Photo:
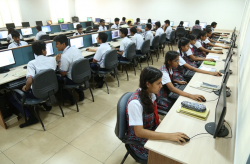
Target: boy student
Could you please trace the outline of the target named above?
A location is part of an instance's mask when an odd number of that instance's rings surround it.
[[[116,29],[120,28],[119,21],[120,19],[119,18],[115,18],[115,20],[114,18],[115,24],[114,23],[111,27],[111,29]]]
[[[159,22],[155,22],[155,27],[156,31],[155,36],[160,35],[164,33],[163,29],[161,27],[161,23]]]
[[[68,44],[68,40],[66,36],[64,35],[59,35],[55,37],[54,40],[56,42],[55,47],[56,47],[58,51],[63,51],[63,53],[61,54],[57,54],[56,59],[61,77],[58,77],[59,84],[60,83],[64,83],[63,77],[66,77],[66,85],[72,85],[76,84],[72,81],[71,73],[73,64],[75,61],[83,58],[82,54],[80,50],[74,47],[70,47]],[[65,89],[63,91],[63,95],[64,99],[68,99],[70,100],[72,105],[76,104],[75,103],[73,96]],[[75,89],[79,96],[79,101],[85,100],[84,99],[84,93],[80,87],[76,89]]]
[[[140,18],[137,18],[135,23],[133,24],[136,25],[140,25]]]
[[[127,24],[128,26],[132,26],[132,21],[128,21]]]
[[[121,22],[119,23],[122,24],[126,24],[126,19],[127,18],[123,17]]]
[[[96,37],[98,43],[100,44],[100,47],[96,48],[98,49],[94,49],[88,48],[86,49],[87,51],[96,52],[93,59],[93,63],[91,64],[91,68],[92,70],[96,70],[98,69],[97,64],[101,65],[100,66],[100,71],[105,71],[106,69],[105,70],[104,60],[105,56],[104,54],[109,50],[111,50],[110,44],[106,43],[108,36],[106,33],[102,32],[101,31],[98,35],[97,39]],[[100,77],[96,76],[95,79],[96,83],[97,81],[97,86],[98,88],[102,88],[104,83],[103,78],[104,77]]]
[[[14,30],[11,34],[12,38],[13,38],[13,42],[8,46],[8,49],[12,48],[21,47],[19,46],[24,46],[28,45],[28,43],[24,41],[20,41],[20,36],[19,32],[15,31]]]
[[[192,31],[194,29],[198,29],[203,30],[201,26],[200,25],[199,26],[200,22],[201,21],[197,20],[196,19],[195,24],[192,28]]]
[[[166,36],[166,41],[169,41],[170,39],[170,35],[172,31],[172,27],[170,25],[170,21],[169,20],[165,20],[165,26],[163,28],[164,32],[165,30]]]
[[[126,28],[121,28],[120,31],[120,37],[123,38],[120,45],[120,48],[116,48],[116,50],[118,50],[117,54],[119,62],[120,61],[126,61],[127,59],[123,53],[127,47],[130,42],[133,42],[127,37],[128,31],[128,29]]]
[[[105,20],[103,19],[101,19],[100,22],[99,30],[97,31],[106,31],[107,29],[107,27],[105,25]]]
[[[145,29],[145,40],[150,39],[150,48],[152,45],[153,39],[154,37],[152,31],[151,33],[152,25],[150,24],[146,24]]]
[[[27,67],[26,80],[27,78],[26,84],[22,89],[26,97],[26,99],[29,98],[37,98],[33,95],[32,88],[32,84],[33,80],[37,73],[38,73],[43,70],[50,69],[56,70],[56,62],[54,58],[52,57],[46,57],[46,44],[42,41],[37,41],[32,43],[32,48],[33,52],[37,55],[37,58],[33,60],[32,60],[28,63]],[[26,115],[28,118],[27,122],[24,123],[19,125],[20,129],[21,128],[34,124],[38,122],[37,118],[29,111],[25,105],[24,107]],[[22,106],[17,102],[13,96],[11,96],[10,99],[11,103],[24,115],[22,108]],[[50,111],[52,107],[53,106],[47,106],[46,103],[44,103],[42,104],[46,111]]]
[[[134,27],[133,26],[130,30],[130,33],[132,37],[133,35],[132,40],[132,42],[134,42],[136,46],[136,54],[141,54],[141,47],[143,43],[143,39],[142,35],[138,34],[137,33],[137,29]]]
[[[226,35],[222,35],[214,32],[215,27],[216,29],[217,23],[216,22],[212,22],[211,25],[212,34],[218,36],[228,36]]]
[[[42,31],[41,26],[39,25],[37,26],[36,27],[37,33],[35,38],[34,41],[39,40],[42,35],[46,35],[46,33]]]
[[[15,32],[15,29],[10,27],[9,29],[8,27],[8,31],[7,42],[10,43],[11,42],[12,43],[14,41],[11,34],[14,30]],[[20,33],[20,39],[23,39],[22,35]]]
[[[77,24],[76,28],[77,30],[78,31],[74,33],[73,36],[79,35],[83,35],[84,34],[82,30],[83,30],[82,25],[81,24]]]

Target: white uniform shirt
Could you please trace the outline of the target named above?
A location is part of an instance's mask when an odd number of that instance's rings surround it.
[[[139,101],[137,100],[133,100],[128,104],[128,108],[129,122],[129,126],[143,126],[143,107]],[[152,92],[151,97],[152,103],[154,103],[156,99],[155,93],[154,95]]]
[[[202,48],[201,40],[199,39],[197,39],[195,44],[194,45],[195,47],[199,49],[201,46]]]
[[[171,82],[171,80],[169,73],[166,71],[162,71],[163,74],[162,79],[162,85],[164,85]],[[170,72],[170,74],[173,75],[173,73],[172,69],[168,71]]]
[[[120,28],[120,27],[119,23],[118,25],[114,24],[111,26],[111,29],[116,29]]]
[[[141,50],[141,47],[143,43],[143,39],[142,35],[135,33],[135,34],[132,38],[132,42],[134,42],[136,46],[136,50]]]
[[[188,48],[190,49],[186,52],[187,56],[193,55],[191,48]],[[178,48],[177,52],[180,53],[179,49]],[[182,54],[183,55],[184,55],[183,51]]]
[[[104,26],[99,26],[99,30],[97,31],[106,31],[107,29],[107,27],[106,26],[102,27]]]
[[[24,41],[19,41],[19,44],[14,41],[10,44],[9,43],[8,49],[13,48],[24,46],[28,45],[28,43]]]
[[[164,31],[160,26],[156,31],[155,36],[160,35],[164,33]]]
[[[104,61],[105,56],[103,55],[109,50],[111,50],[111,48],[109,44],[107,43],[102,43],[98,48],[94,56],[94,61],[95,59],[100,66],[100,68],[105,68]]]
[[[214,33],[214,28],[212,27],[211,26],[212,34]]]
[[[82,32],[83,33],[76,32],[72,35],[74,36],[81,35],[85,34]]]
[[[208,40],[208,36],[205,41],[202,41],[206,44],[210,43],[209,38]]]
[[[179,65],[182,66],[187,63],[185,61],[181,56],[180,56],[179,57]]]
[[[150,46],[152,46],[152,43],[154,38],[153,34],[151,30],[147,31],[145,31],[145,40],[150,39]]]
[[[11,34],[10,33],[7,37],[7,41],[8,39],[11,43],[12,42],[14,41]],[[20,33],[20,39],[23,39],[23,37]]]
[[[169,39],[170,39],[170,35],[172,31],[172,27],[170,26],[168,26],[165,32],[166,34],[166,38]]]
[[[61,62],[60,71],[67,72],[67,77],[72,80],[71,73],[72,68],[73,64],[73,62],[79,59],[85,58],[82,55],[81,51],[78,49],[74,47],[67,46],[64,50],[61,57]]]
[[[125,51],[125,50],[130,42],[132,42],[128,37],[124,37],[122,41],[121,42],[120,47],[120,51]],[[122,56],[125,57],[125,53],[124,52]]]
[[[39,31],[36,35],[35,40],[39,40],[42,35],[46,35],[46,33],[42,31]]]

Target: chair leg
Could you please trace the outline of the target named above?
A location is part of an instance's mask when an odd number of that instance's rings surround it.
[[[129,81],[129,78],[127,70],[126,65],[124,65],[127,76],[127,81]]]
[[[173,52],[173,47],[171,42],[171,47]]]
[[[117,75],[116,73],[116,77],[118,84],[118,88],[120,85],[119,84],[119,80]]]
[[[74,100],[76,104],[77,110],[78,113],[79,111],[78,104],[74,96],[74,89],[72,89],[72,95]]]
[[[104,82],[106,86],[108,94],[109,94],[109,90],[106,80],[104,80]],[[117,76],[117,75],[116,74],[116,76]]]
[[[61,96],[63,105],[64,107],[64,101],[63,94],[63,90],[64,89],[60,88]]]
[[[122,164],[124,163],[129,154],[128,150],[124,157],[121,163]]]
[[[149,68],[149,64],[148,59],[147,57],[147,62]]]
[[[123,64],[122,66],[122,74],[123,72]]]
[[[61,106],[60,102],[58,100],[58,104],[61,111],[63,117],[64,117],[64,113]]]
[[[42,126],[44,131],[46,131],[43,123],[41,119],[38,111],[36,111],[36,106],[34,106],[34,111],[40,122]]]
[[[93,91],[95,89],[94,78],[94,74],[92,79],[93,85]]]
[[[152,66],[153,64],[153,59],[151,53],[149,53],[150,55],[150,57],[152,61]]]
[[[23,104],[22,106],[22,110],[24,114],[25,122],[27,122],[27,119],[25,111],[23,107]]]
[[[136,77],[136,72],[134,64],[133,66],[135,75]]]
[[[91,93],[93,102],[94,102],[94,97],[92,92],[91,87],[89,87],[90,93]]]

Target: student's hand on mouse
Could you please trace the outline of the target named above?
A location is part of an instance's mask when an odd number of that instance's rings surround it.
[[[206,59],[206,61],[210,61],[215,62],[215,60],[211,58],[207,58],[209,59]]]
[[[185,81],[176,81],[178,84],[183,85],[188,83]]]
[[[169,140],[178,142],[178,143],[182,145],[187,142],[185,140],[184,138],[189,139],[189,138],[186,134],[179,132],[175,133],[171,133],[169,134],[170,136]],[[182,140],[183,142],[184,143],[181,142]]]
[[[216,76],[221,76],[223,75],[219,72],[218,72],[214,71],[216,72],[212,72],[209,74]]]
[[[201,99],[205,100],[205,97],[201,95],[191,95],[191,97],[190,98],[199,102],[202,102],[202,100]],[[201,99],[200,99],[201,98]]]
[[[216,51],[217,54],[223,54],[223,52],[221,51]]]
[[[61,54],[57,54],[56,59],[57,61],[61,60]]]
[[[22,88],[22,91],[27,92],[26,90],[26,86],[25,84]]]

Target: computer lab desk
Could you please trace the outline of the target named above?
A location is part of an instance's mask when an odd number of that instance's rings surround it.
[[[230,69],[234,72],[230,76],[227,85],[231,90],[231,96],[227,98],[227,111],[225,119],[228,122],[232,129],[232,138],[219,138],[214,139],[212,135],[208,134],[203,134],[195,137],[183,146],[176,142],[165,140],[148,140],[145,146],[149,151],[148,164],[178,164],[182,163],[189,164],[233,164],[234,160],[235,139],[236,131],[237,104],[238,72],[238,64],[237,49],[233,48],[236,53],[233,57],[233,62],[231,62]],[[181,132],[185,133],[187,136],[192,137],[200,133],[207,133],[205,129],[205,125],[210,122],[214,122],[215,118],[215,110],[218,100],[218,96],[213,93],[210,93],[190,87],[195,81],[200,81],[218,85],[221,85],[223,75],[220,77],[198,73],[195,74],[184,91],[193,94],[198,94],[203,95],[208,102],[200,103],[205,105],[210,111],[208,118],[204,121],[176,112],[177,109],[180,108],[182,101],[198,102],[188,98],[180,96],[170,110],[156,130],[156,132],[170,133]],[[210,53],[210,55],[220,56],[219,61],[217,61],[215,66],[203,65],[206,67],[216,68],[217,71],[224,69],[224,62],[221,60],[226,58],[228,49],[223,49],[223,54],[216,54]],[[231,131],[227,124],[225,124],[229,131],[228,137],[231,137]]]

